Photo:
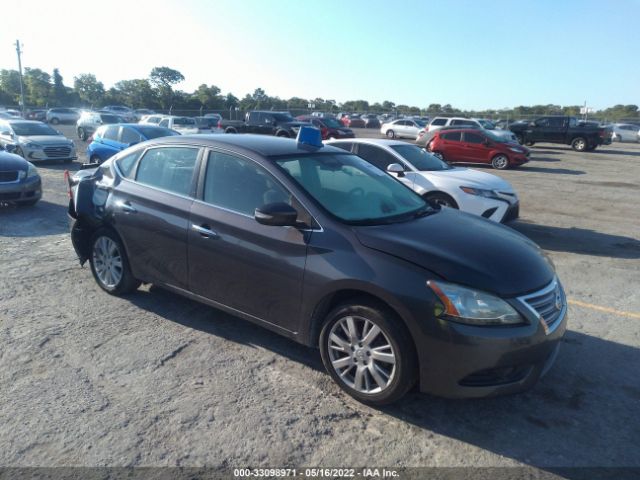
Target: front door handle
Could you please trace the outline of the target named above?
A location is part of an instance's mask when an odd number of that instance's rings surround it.
[[[206,238],[219,238],[219,236],[215,231],[211,230],[209,226],[205,224],[201,225],[192,224],[192,230],[196,231],[196,232],[200,233],[200,235]]]
[[[137,209],[132,206],[129,202],[121,202],[119,205],[123,212],[128,213],[137,213]]]

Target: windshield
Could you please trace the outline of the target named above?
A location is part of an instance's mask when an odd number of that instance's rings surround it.
[[[11,123],[11,127],[14,131],[16,135],[23,136],[50,135],[60,135],[58,132],[47,125],[42,123],[28,123]]]
[[[493,130],[496,128],[494,124],[492,122],[485,120],[481,120],[477,120],[477,122],[484,128],[489,130]]]
[[[499,143],[509,143],[515,141],[512,139],[504,136],[500,136],[490,131],[484,131],[483,134],[490,138],[492,140]]]
[[[173,123],[174,125],[195,126],[196,124],[195,120],[193,118],[187,117],[178,117],[174,118]]]
[[[314,154],[303,156],[288,156],[274,159],[277,165],[289,175],[314,199],[331,214],[348,224],[373,225],[407,220],[431,210],[426,203],[415,193],[387,174],[355,155],[354,154]]]
[[[447,170],[452,168],[446,163],[425,150],[415,145],[408,144],[406,145],[392,145],[391,148],[399,154],[416,169],[420,171],[436,171]]]
[[[326,127],[331,128],[342,128],[344,127],[341,123],[336,120],[332,118],[322,118],[321,121]]]
[[[414,120],[414,121],[417,125],[421,127],[425,127],[427,124],[428,123],[422,120]]]
[[[174,131],[166,128],[153,126],[136,126],[137,131],[148,140],[161,137],[169,136],[180,135],[180,133]]]
[[[276,121],[281,122],[291,122],[295,121],[293,117],[290,115],[286,113],[274,113],[273,116]]]

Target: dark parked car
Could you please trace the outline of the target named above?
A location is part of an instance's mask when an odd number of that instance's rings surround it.
[[[339,121],[331,117],[322,117],[306,115],[302,115],[295,118],[302,122],[307,122],[320,129],[323,140],[332,139],[354,138],[355,136],[352,130],[343,126]]]
[[[364,124],[365,128],[379,128],[381,127],[381,123],[378,118],[377,115],[370,114],[366,114],[359,117],[364,121],[365,125]]]
[[[41,199],[42,193],[41,179],[34,165],[18,155],[5,151],[3,147],[0,147],[0,204],[8,203],[23,206],[34,205]]]
[[[289,112],[263,111],[251,111],[246,114],[244,121],[239,121],[220,119],[217,126],[225,133],[249,133],[291,138],[296,136],[301,126],[310,124],[297,121],[293,118]]]
[[[154,140],[123,151],[95,169],[81,170],[69,179],[71,239],[81,262],[89,261],[96,282],[106,292],[117,295],[134,291],[142,282],[154,284],[236,315],[304,344],[319,347],[325,367],[340,387],[362,402],[379,405],[399,399],[417,382],[421,390],[448,397],[477,397],[522,391],[532,386],[552,365],[566,327],[566,297],[551,264],[533,242],[507,227],[448,208],[436,209],[395,179],[355,155],[338,148],[323,146],[316,128],[303,128],[299,141],[255,135],[177,136]]]
[[[503,169],[521,165],[528,162],[530,153],[529,149],[517,143],[503,137],[498,136],[490,131],[481,129],[465,128],[437,130],[429,144],[429,150],[437,156],[450,163],[470,163],[489,164],[496,169]]]
[[[350,128],[365,128],[365,121],[358,115],[345,115],[340,120],[345,127]]]
[[[548,116],[539,118],[531,122],[520,122],[509,125],[509,129],[515,133],[520,143],[530,146],[538,142],[553,143],[570,145],[575,151],[593,151],[600,145],[611,143],[612,130],[605,127],[593,125],[579,121],[576,117],[556,116]]]

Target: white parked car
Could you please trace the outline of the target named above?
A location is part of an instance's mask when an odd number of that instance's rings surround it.
[[[76,123],[80,116],[80,114],[77,110],[70,108],[50,108],[46,113],[46,122],[50,123],[55,125],[61,123]]]
[[[191,117],[178,116],[174,116],[164,115],[158,124],[158,126],[168,128],[172,130],[176,131],[184,135],[196,134],[200,133],[198,126],[195,119]]]
[[[149,115],[145,115],[140,118],[139,123],[143,124],[147,124],[158,125],[160,122],[164,117],[164,115],[160,114],[151,114]]]
[[[119,105],[110,105],[105,107],[101,110],[111,112],[123,118],[126,122],[130,122],[134,123],[138,121],[138,117],[132,109],[128,107]]]
[[[398,138],[416,138],[421,129],[425,128],[426,124],[418,120],[406,118],[392,121],[391,122],[382,124],[380,132],[384,135],[391,139]]]
[[[612,134],[612,141],[625,142],[640,142],[640,126],[631,124],[616,123],[616,124],[611,125],[613,133]]]
[[[452,167],[418,146],[395,140],[357,138],[345,140],[331,140],[324,143],[342,148],[359,156],[375,166],[393,176],[427,200],[445,207],[454,208],[498,222],[506,222],[516,219],[519,214],[519,198],[510,183],[495,175],[463,167]]]
[[[69,163],[77,159],[76,149],[72,140],[68,139],[62,134],[43,122],[18,119],[0,121],[0,145],[31,162],[43,160],[60,160]]]
[[[415,138],[416,142],[419,146],[427,147],[437,130],[446,127],[467,127],[476,128],[484,130],[489,130],[496,136],[513,142],[517,142],[517,138],[515,134],[509,130],[498,129],[492,122],[482,119],[473,119],[458,117],[434,117],[429,124],[427,128],[421,129],[417,134]]]

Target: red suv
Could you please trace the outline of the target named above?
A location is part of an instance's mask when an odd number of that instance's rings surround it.
[[[491,164],[493,168],[504,169],[514,166],[518,166],[528,162],[530,153],[529,149],[519,144],[497,136],[490,132],[478,129],[461,128],[452,130],[438,131],[430,144],[430,151],[450,163],[472,163]]]

